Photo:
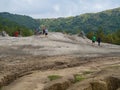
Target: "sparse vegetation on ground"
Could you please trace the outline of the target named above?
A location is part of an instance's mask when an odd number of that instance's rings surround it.
[[[79,82],[85,79],[85,77],[84,76],[80,74],[76,74],[75,76],[74,74],[75,82],[74,80],[75,84],[77,82]]]
[[[51,75],[49,76],[48,77],[50,81],[51,81],[62,78],[62,76],[58,75]]]

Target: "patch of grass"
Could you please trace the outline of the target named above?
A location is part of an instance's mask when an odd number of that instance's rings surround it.
[[[78,82],[79,82],[85,79],[85,77],[81,75],[77,74],[73,76],[75,77],[75,83]]]
[[[52,75],[48,76],[49,80],[52,81],[57,79],[62,78],[62,76],[56,75]]]

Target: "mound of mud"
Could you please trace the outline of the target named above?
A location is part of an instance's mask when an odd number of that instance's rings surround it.
[[[73,83],[74,79],[73,78],[72,83],[70,80],[63,78],[65,79],[54,80],[56,81],[51,82],[45,86],[44,90],[119,90],[120,88],[120,77],[112,76],[109,77],[107,77],[103,80],[96,80],[92,81],[89,83],[88,84],[89,81],[87,80],[83,82],[85,83],[81,83],[80,82],[79,87],[74,88],[76,87],[70,89],[66,89],[68,88],[73,84],[75,83]]]
[[[77,83],[67,89],[68,90],[119,90],[120,88],[120,73],[118,72],[116,72],[116,68],[114,67],[113,66],[111,70],[111,68],[97,72],[97,75],[96,72],[93,76],[95,75],[95,77],[87,79],[82,82]],[[119,69],[117,69],[119,72],[120,68],[119,65],[117,68]],[[105,71],[104,73],[102,72]]]
[[[74,81],[74,77],[72,76],[68,76],[70,77],[65,77],[61,79],[55,80],[47,84],[46,85],[44,89],[45,90],[65,90],[69,87],[71,86]]]

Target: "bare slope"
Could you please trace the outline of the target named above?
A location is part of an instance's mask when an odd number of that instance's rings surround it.
[[[120,61],[120,56],[119,58],[120,50],[120,46],[103,43],[102,43],[101,47],[97,46],[97,42],[93,47],[90,40],[79,37],[76,35],[73,36],[67,35],[60,33],[49,33],[48,37],[44,37],[43,35],[39,36],[23,37],[0,37],[0,87],[3,86],[2,90],[43,90],[43,89],[47,84],[52,83],[48,80],[47,76],[56,74],[65,77],[72,76],[75,74],[81,74],[85,72],[97,72],[99,73],[94,76],[95,78],[103,69],[108,67],[115,66],[119,67]],[[73,89],[75,86],[76,90],[77,90],[77,86],[76,85],[74,86],[73,84]],[[113,73],[117,73],[116,68]]]
[[[9,55],[13,54],[14,55],[28,54],[37,55],[45,55],[43,56],[52,55],[63,55],[74,54],[85,55],[85,56],[89,54],[97,55],[110,53],[119,52],[120,50],[120,46],[108,44],[102,44],[101,47],[98,47],[97,44],[97,42],[95,46],[92,46],[91,41],[87,39],[83,39],[83,38],[76,36],[78,35],[74,36],[67,35],[60,33],[50,33],[47,39],[43,36],[39,36],[23,37],[1,37],[0,40],[0,46],[2,47],[0,51],[1,54]]]

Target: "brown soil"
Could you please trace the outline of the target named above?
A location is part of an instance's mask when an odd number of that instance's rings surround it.
[[[103,89],[97,89],[100,90],[115,90],[119,88],[119,77],[116,79],[116,76],[120,76],[120,56],[119,58],[120,50],[120,46],[102,43],[102,47],[98,47],[97,44],[93,46],[89,40],[87,39],[82,39],[81,37],[73,36],[69,36],[59,33],[54,34],[50,33],[50,37],[49,35],[48,38],[45,38],[42,36],[35,37],[37,36],[22,38],[15,38],[11,37],[7,38],[0,38],[0,86],[2,90],[55,90],[59,90],[58,87],[62,90],[67,90],[65,89],[72,90],[94,90],[99,87],[103,86],[105,88]],[[74,83],[74,81],[73,76],[77,74],[84,75],[85,79],[86,80],[80,81],[82,82]],[[63,78],[59,80],[51,81],[48,78],[49,75],[59,75],[63,77]],[[88,87],[88,89],[83,89],[87,87],[83,87],[83,86],[88,86]],[[111,82],[115,82],[115,85],[112,83]],[[108,87],[110,85],[113,87]],[[113,76],[115,77],[110,77]]]
[[[50,75],[55,75],[66,76],[77,74],[81,74],[88,71],[92,72],[96,72],[93,76],[91,73],[91,76],[88,75],[87,77],[101,77],[102,74],[104,78],[107,75],[111,75],[111,73],[118,74],[120,74],[115,72],[119,72],[119,68],[118,71],[114,70],[110,73],[105,73],[107,72],[103,70],[106,68],[108,68],[108,69],[115,66],[115,67],[119,67],[120,65],[120,57],[92,57],[90,58],[74,56],[56,56],[44,57],[40,57],[36,56],[38,57],[32,57],[16,58],[12,58],[12,61],[9,56],[10,62],[9,60],[5,62],[1,60],[1,65],[3,65],[1,69],[1,86],[5,86],[3,89],[4,90],[21,90],[22,87],[22,90],[37,90],[36,88],[38,88],[38,90],[41,90],[43,89],[45,84],[49,82],[49,81],[47,77]],[[10,84],[11,85],[7,86],[6,85]],[[24,77],[21,77],[22,76]],[[11,83],[12,82],[14,83]]]

